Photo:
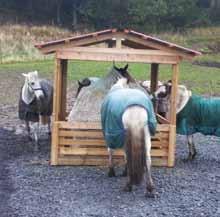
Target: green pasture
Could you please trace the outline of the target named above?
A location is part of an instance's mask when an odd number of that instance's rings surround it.
[[[220,95],[220,68],[208,67],[201,66],[195,65],[190,62],[182,62],[180,65],[180,83],[185,84],[189,88],[195,93],[213,95]],[[70,61],[68,67],[68,72],[69,80],[77,80],[81,79],[85,77],[94,76],[100,77],[107,73],[112,66],[112,62],[105,62],[83,61]],[[54,67],[54,61],[52,58],[46,60],[9,63],[0,64],[0,73],[5,72],[9,73],[18,72],[28,72],[33,70],[37,70],[41,73],[52,74]],[[138,80],[145,80],[149,79],[150,64],[130,63],[129,68],[130,73]],[[159,80],[165,81],[171,78],[171,72],[172,74],[171,66],[167,65],[160,65],[160,75]],[[207,57],[212,60],[215,59],[216,61],[216,57]],[[123,66],[125,63],[118,63],[118,66]]]

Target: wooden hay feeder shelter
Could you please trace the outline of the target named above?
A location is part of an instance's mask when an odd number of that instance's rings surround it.
[[[159,122],[156,135],[152,139],[152,150],[151,152],[153,165],[173,167],[175,159],[176,127],[176,109],[175,105],[179,72],[179,64],[182,59],[186,59],[190,60],[201,53],[150,36],[130,30],[107,29],[106,30],[55,41],[35,45],[43,54],[55,53],[56,60],[54,76],[54,102],[51,159],[51,165],[107,165],[108,158],[108,154],[107,150],[101,129],[101,124],[94,122],[84,122],[70,123],[66,121],[66,108],[67,68],[68,60],[83,60],[104,61],[135,62],[147,63],[151,64],[151,91],[155,91],[157,87],[159,64],[172,64],[172,84],[171,115],[169,121],[157,115]],[[123,163],[124,159],[122,150],[117,150],[114,156],[116,162]],[[93,47],[98,43],[99,47]],[[104,44],[104,48],[99,46]]]

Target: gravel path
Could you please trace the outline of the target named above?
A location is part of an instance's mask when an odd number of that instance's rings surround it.
[[[199,154],[195,160],[191,162],[185,162],[184,159],[187,155],[187,150],[184,137],[178,135],[177,142],[176,166],[172,169],[153,167],[152,174],[158,194],[158,197],[154,199],[144,197],[144,186],[140,186],[131,193],[126,193],[121,190],[127,179],[121,177],[111,178],[107,178],[107,169],[100,167],[52,167],[47,164],[36,165],[31,163],[33,159],[33,144],[29,142],[24,133],[24,128],[17,117],[17,104],[19,89],[22,82],[19,73],[1,73],[0,86],[0,187],[0,217],[7,217],[79,217],[83,216],[112,217],[148,216],[155,217],[165,216],[198,217],[202,216],[213,217],[220,217],[220,138],[214,137],[205,137],[200,134],[196,135],[196,143]],[[39,158],[43,161],[49,160],[50,144],[49,140],[42,130]],[[123,168],[118,168],[119,174]]]

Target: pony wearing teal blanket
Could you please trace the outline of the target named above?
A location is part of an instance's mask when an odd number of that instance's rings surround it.
[[[109,153],[109,176],[115,176],[115,174],[112,159],[114,149],[124,147],[127,163],[125,171],[125,174],[128,173],[128,181],[124,190],[131,191],[133,184],[140,184],[143,178],[146,169],[147,190],[153,195],[154,185],[151,176],[151,158],[150,154],[151,146],[151,135],[154,135],[156,130],[156,120],[151,101],[149,97],[141,90],[128,88],[127,83],[127,79],[122,78],[114,85],[104,99],[101,109],[101,120],[104,137],[105,138]]]
[[[176,128],[177,134],[187,135],[188,144],[189,150],[189,154],[188,159],[194,159],[197,153],[195,147],[193,140],[193,134],[198,132],[204,135],[212,135],[220,137],[220,119],[219,121],[220,113],[220,98],[207,98],[200,96],[191,94],[191,91],[187,90],[184,85],[179,85],[178,88],[176,105],[177,111],[177,117]],[[172,85],[171,82],[168,82],[163,85],[159,87],[155,94],[157,98],[165,98],[168,100],[162,100],[165,102],[170,100],[170,97]],[[160,112],[160,108],[165,106],[160,104],[158,107],[158,112]],[[167,116],[169,116],[169,108],[167,108]]]

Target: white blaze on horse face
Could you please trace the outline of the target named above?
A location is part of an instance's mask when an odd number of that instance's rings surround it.
[[[165,85],[160,86],[157,90],[156,89],[155,95],[157,98],[159,94],[166,94],[166,89]]]
[[[44,96],[43,91],[39,88],[41,88],[40,83],[38,76],[38,72],[36,71],[33,72],[29,72],[28,74],[22,73],[22,74],[25,78],[25,83],[22,89],[22,99],[26,104],[30,104],[34,99],[36,96],[38,99]]]
[[[40,85],[40,81],[38,76],[38,72],[36,71],[32,71],[34,72],[29,72],[27,77],[28,87],[29,85],[29,90],[34,93],[37,99],[39,99],[44,96],[43,92]]]
[[[127,83],[128,82],[127,78],[120,78],[111,88],[112,91],[113,89],[118,87],[121,88],[128,88],[129,87]]]

